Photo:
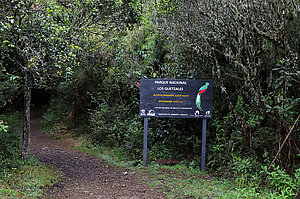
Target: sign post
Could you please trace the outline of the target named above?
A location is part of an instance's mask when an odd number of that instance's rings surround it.
[[[143,162],[143,166],[147,166],[147,143],[148,117],[155,117],[178,118],[203,118],[202,133],[201,171],[205,172],[206,135],[207,118],[212,118],[213,86],[213,82],[210,80],[189,80],[155,79],[142,79],[140,93],[140,116],[144,118],[144,131]]]
[[[146,116],[144,119],[144,129],[143,144],[143,166],[146,167],[147,165],[147,142],[148,126],[148,119]]]
[[[202,123],[202,144],[201,159],[201,172],[205,172],[205,168],[206,154],[206,133],[207,119],[204,118]]]

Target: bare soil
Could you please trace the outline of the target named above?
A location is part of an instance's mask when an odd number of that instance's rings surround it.
[[[99,199],[130,199],[153,198],[167,198],[164,194],[156,191],[145,184],[140,174],[127,169],[122,169],[111,166],[105,161],[91,155],[75,150],[72,146],[72,142],[68,139],[58,139],[54,136],[40,130],[40,119],[33,119],[31,127],[31,141],[30,150],[41,162],[58,168],[63,174],[63,176],[60,182],[55,184],[47,190],[45,192],[44,198],[53,198],[58,199],[62,198],[81,199],[88,199],[92,198]]]

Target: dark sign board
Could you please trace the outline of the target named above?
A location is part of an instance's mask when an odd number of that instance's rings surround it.
[[[213,88],[213,84],[212,80],[187,80],[165,79],[142,79],[141,83],[140,96],[140,111],[139,115],[142,117],[159,117],[182,118],[211,118],[212,116]]]

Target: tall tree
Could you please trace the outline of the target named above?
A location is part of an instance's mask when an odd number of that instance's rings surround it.
[[[261,145],[269,145],[266,140],[271,139],[280,146],[282,140],[299,114],[299,60],[300,52],[299,45],[300,20],[299,0],[250,1],[246,0],[235,1],[227,0],[213,0],[209,1],[195,0],[182,1],[178,0],[166,0],[161,3],[162,13],[160,29],[172,38],[176,39],[180,48],[191,49],[199,58],[198,64],[205,68],[213,74],[222,96],[226,96],[228,107],[224,112],[228,115],[228,110],[232,113],[235,121],[230,123],[228,134],[232,135],[235,131],[240,133],[243,140],[243,145],[249,147],[250,151],[261,154]],[[290,163],[297,158],[299,150],[296,136],[290,138],[287,155],[282,157],[282,162]],[[271,154],[276,151],[274,146]],[[269,132],[278,132],[273,134]]]
[[[1,43],[0,52],[0,68],[8,73],[17,75],[23,78],[24,86],[24,117],[23,130],[22,153],[26,159],[28,152],[30,129],[30,113],[31,87],[33,84],[40,85],[47,85],[47,83],[69,78],[72,76],[73,70],[79,63],[78,56],[82,53],[84,44],[88,41],[87,37],[95,37],[94,42],[103,39],[103,35],[107,34],[118,25],[118,15],[114,1],[85,0],[77,1],[57,1],[53,0],[49,1],[38,0],[28,1],[0,1],[0,39]]]

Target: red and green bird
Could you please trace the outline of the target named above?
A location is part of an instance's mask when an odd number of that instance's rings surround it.
[[[201,106],[201,96],[207,89],[209,85],[209,82],[206,82],[205,85],[201,86],[196,97],[196,104],[197,108],[201,111],[203,110]]]

